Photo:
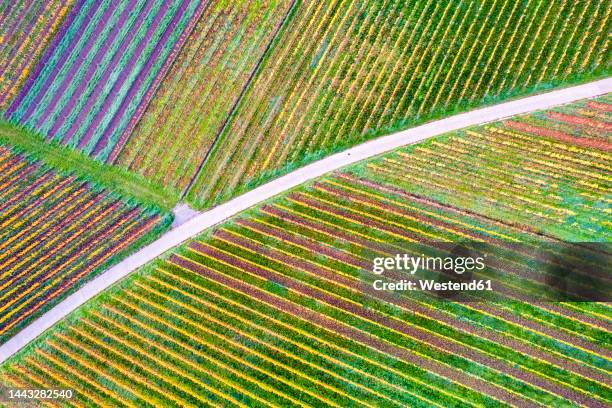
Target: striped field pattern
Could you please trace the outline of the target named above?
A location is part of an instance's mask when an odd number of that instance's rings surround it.
[[[213,142],[215,136],[226,119],[265,50],[287,13],[291,2],[287,0],[267,1],[264,6],[260,0],[244,0],[228,2],[211,2],[204,12],[141,119],[134,129],[127,127],[123,135],[128,141],[118,157],[117,163],[180,191],[184,191]],[[110,156],[111,162],[116,157],[115,153]],[[116,151],[124,144],[118,143]]]
[[[389,257],[400,243],[475,240],[501,245],[510,242],[532,242],[543,237],[552,241],[594,235],[610,241],[610,124],[612,105],[604,98],[443,137],[412,146],[332,174],[274,200],[210,231],[112,289],[2,368],[2,381],[13,386],[74,389],[77,397],[67,405],[158,406],[438,406],[609,406],[612,402],[611,306],[604,303],[512,302],[512,283],[524,277],[510,274],[505,278],[507,301],[466,303],[442,302],[417,293],[391,295],[363,289],[364,272],[371,269],[370,253]],[[511,219],[503,216],[508,208],[517,215]],[[585,205],[594,208],[587,217]],[[470,167],[474,173],[462,175]]]
[[[15,96],[47,46],[52,42],[55,35],[60,28],[72,7],[74,0],[48,0],[43,1],[31,0],[16,0],[14,1],[3,1],[0,6],[0,111],[4,110]]]
[[[39,162],[34,161],[6,147],[0,147],[0,343],[7,339],[26,323],[60,300],[68,292],[108,264],[113,258],[142,241],[143,237],[157,230],[163,222],[158,211],[140,208],[75,178],[58,174]]]
[[[437,138],[367,164],[368,177],[387,184],[393,184],[413,193],[433,197],[455,206],[485,213],[492,217],[529,225],[533,223],[543,230],[554,232],[571,241],[612,241],[612,231],[610,220],[612,197],[612,104],[599,101],[592,101],[519,118],[462,132],[445,139]]]
[[[139,115],[180,48],[192,24],[192,20],[204,7],[196,0],[149,1],[139,0],[82,0],[74,8],[76,12],[69,25],[59,33],[57,41],[48,50],[27,82],[7,110],[6,115],[9,119],[32,128],[52,139],[77,148],[102,161],[106,160],[117,142],[124,142],[120,137],[132,118]]]
[[[517,95],[604,73],[610,68],[610,9],[608,1],[530,0],[445,1],[423,0],[411,2],[387,0],[338,0],[329,2],[299,1],[289,21],[281,31],[256,76],[205,162],[187,197],[194,207],[207,207],[224,201],[271,178],[330,153],[378,135]]]

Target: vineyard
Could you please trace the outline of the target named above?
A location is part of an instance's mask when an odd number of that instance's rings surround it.
[[[4,404],[4,387],[74,390],[72,401],[42,401],[42,405],[135,407],[270,406],[357,407],[552,406],[612,407],[612,304],[594,297],[611,294],[610,264],[612,235],[612,94],[434,137],[341,169],[264,201],[256,194],[202,214],[190,210],[213,207],[305,164],[379,136],[497,102],[609,75],[611,12],[609,1],[529,0],[370,0],[5,0],[0,3],[0,347],[0,405]],[[468,290],[461,302],[432,291],[376,291],[375,279],[399,285],[406,276],[391,267],[375,276],[374,263],[402,253],[448,255],[467,242],[479,244],[488,263],[480,275],[495,281],[496,291],[481,298]],[[57,309],[74,312],[44,333],[14,354],[20,331],[96,276],[170,229],[172,207],[179,225],[118,272],[105,274],[101,288],[127,277],[92,299],[80,293]],[[567,95],[602,92],[604,81],[568,91]],[[195,236],[196,232],[255,202],[259,204]],[[178,242],[185,242],[136,272],[125,274]],[[279,191],[282,180],[268,189],[266,198]]]
[[[609,67],[610,8],[605,0],[584,2],[532,0],[434,1],[361,0],[321,2],[294,0],[251,0],[206,2],[197,0],[120,0],[29,1],[3,2],[0,23],[0,61],[4,64],[0,81],[0,108],[5,119],[45,135],[46,139],[73,147],[98,160],[138,174],[163,187],[168,194],[183,197],[193,208],[208,208],[311,161],[371,138],[461,111],[566,84],[580,82],[605,75]]]
[[[75,11],[72,7],[74,0],[54,0],[44,1],[27,0],[23,1],[4,1],[0,7],[1,18],[0,23],[0,111],[4,110],[10,101],[15,96],[49,43],[53,42],[57,31],[65,19],[70,20]]]
[[[156,86],[176,55],[192,22],[192,18],[204,7],[197,0],[149,1],[135,0],[109,1],[82,0],[75,8],[69,24],[64,25],[20,91],[6,111],[7,118],[36,130],[51,139],[75,147],[100,160],[105,161],[117,143],[125,142],[120,136],[132,118],[137,117],[147,104]]]
[[[503,0],[457,2],[426,0],[414,2],[353,0],[326,2],[299,1],[288,22],[281,31],[253,81],[213,147],[187,196],[192,205],[201,208],[220,203],[242,192],[301,165],[374,136],[535,90],[541,90],[570,81],[602,74],[610,67],[609,56],[610,9],[606,0],[583,2],[531,0],[518,2]]]
[[[409,192],[434,198],[450,205],[485,213],[491,217],[527,225],[534,224],[546,231],[575,242],[611,241],[612,237],[609,220],[610,212],[612,133],[612,104],[604,102],[588,102],[506,121],[502,123],[464,131],[444,139],[434,139],[386,156],[381,161],[369,163],[361,172],[365,172],[367,177],[382,183],[395,185]]]
[[[58,302],[68,293],[113,261],[158,233],[168,225],[168,219],[157,210],[141,208],[74,176],[60,174],[38,161],[5,146],[0,146],[0,344],[8,339],[27,323]]]
[[[238,1],[212,4],[205,10],[151,103],[134,129],[129,126],[125,129],[123,136],[128,142],[119,154],[117,148],[108,160],[113,161],[118,154],[117,163],[166,185],[184,191],[213,143],[214,138],[229,114],[233,105],[239,97],[244,86],[288,10],[290,2],[283,0],[268,2],[264,8],[260,0],[252,1]]]
[[[429,246],[434,242],[472,240],[498,245],[539,240],[610,240],[609,215],[612,105],[608,97],[459,132],[402,149],[322,178],[255,208],[209,231],[106,292],[5,365],[0,376],[8,385],[44,388],[72,388],[76,394],[74,405],[151,406],[399,406],[608,406],[612,401],[609,305],[601,303],[515,302],[512,289],[517,281],[538,282],[530,272],[533,254],[523,253],[515,266],[524,274],[508,274],[503,279],[504,301],[460,303],[439,301],[423,293],[389,293],[363,290],[372,264],[369,255],[393,255],[404,242]]]

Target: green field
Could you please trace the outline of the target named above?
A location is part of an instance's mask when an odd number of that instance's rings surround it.
[[[250,85],[213,146],[186,197],[194,207],[202,208],[217,204],[304,164],[376,136],[477,107],[566,84],[585,81],[606,75],[610,68],[609,49],[610,9],[604,0],[584,2],[531,0],[518,2],[505,0],[469,1],[464,2],[421,0],[415,2],[341,0],[330,2],[299,1],[277,37]]]
[[[435,138],[347,168],[287,193],[213,228],[97,297],[3,365],[0,377],[7,385],[43,388],[72,388],[76,395],[69,405],[158,406],[289,406],[441,406],[606,406],[612,402],[609,318],[611,311],[606,303],[516,302],[512,289],[519,282],[538,286],[537,277],[530,272],[533,254],[523,252],[516,267],[520,273],[507,273],[502,279],[506,298],[489,302],[443,302],[423,294],[398,293],[388,295],[363,289],[370,279],[371,255],[388,256],[409,243],[430,246],[432,242],[474,240],[502,246],[510,242],[532,243],[538,240],[610,240],[610,180],[612,104],[605,98]]]
[[[185,190],[211,147],[220,129],[248,83],[250,75],[256,68],[267,46],[285,18],[291,2],[286,0],[268,2],[244,0],[212,3],[204,12],[151,102],[115,161],[119,166],[126,167],[168,187],[181,191]]]

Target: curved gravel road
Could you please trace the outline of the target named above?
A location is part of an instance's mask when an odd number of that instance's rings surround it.
[[[99,275],[37,319],[0,347],[0,364],[17,352],[42,333],[81,305],[133,271],[151,261],[165,252],[194,237],[203,231],[261,202],[312,179],[354,163],[428,138],[471,126],[499,120],[510,117],[602,95],[612,91],[612,77],[602,80],[519,99],[459,114],[375,139],[317,161],[261,186],[212,209],[196,215],[190,214],[190,218],[164,234],[160,238]]]

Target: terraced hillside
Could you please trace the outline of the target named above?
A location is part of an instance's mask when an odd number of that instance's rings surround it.
[[[137,125],[135,117],[123,132],[122,139],[129,141],[121,151],[123,143],[119,142],[108,160],[113,161],[117,156],[117,163],[157,181],[180,191],[185,190],[211,146],[217,134],[243,90],[272,38],[285,18],[292,2],[286,0],[263,2],[257,0],[246,0],[229,2],[214,2],[205,10],[161,86]]]
[[[75,147],[100,160],[105,161],[131,119],[147,104],[156,83],[167,70],[190,29],[193,16],[197,16],[204,6],[198,0],[148,1],[136,0],[108,1],[85,0],[75,8],[77,12],[68,25],[58,35],[57,40],[47,52],[7,110],[7,118],[32,128],[53,140]]]
[[[58,302],[67,294],[119,257],[153,237],[168,225],[169,219],[158,210],[144,208],[120,198],[110,192],[74,176],[60,173],[41,163],[5,145],[0,146],[0,343],[5,341],[31,320]]]
[[[47,47],[52,44],[60,27],[65,26],[74,16],[75,12],[73,8],[74,0],[52,0],[46,1],[27,0],[23,1],[4,1],[0,7],[2,17],[0,21],[0,111],[4,110],[15,96]]]
[[[299,1],[289,21],[281,31],[252,83],[213,147],[187,196],[195,207],[206,207],[219,203],[272,177],[320,157],[377,135],[492,102],[605,73],[610,69],[609,51],[610,9],[606,1],[581,2],[532,0],[522,2],[499,0],[457,2],[426,0],[413,2],[352,0],[327,2]]]
[[[2,367],[1,377],[10,386],[75,389],[74,405],[151,406],[199,406],[208,405],[255,406],[450,406],[608,406],[612,401],[609,379],[612,372],[610,306],[602,303],[516,302],[512,289],[517,281],[540,284],[531,269],[536,260],[529,251],[516,258],[516,269],[502,278],[506,300],[467,303],[443,302],[419,292],[377,292],[365,289],[372,277],[370,255],[390,256],[403,244],[469,240],[481,241],[502,247],[512,242],[594,239],[609,241],[610,181],[612,104],[607,97],[442,137],[411,146],[319,179],[218,226],[105,293]]]

